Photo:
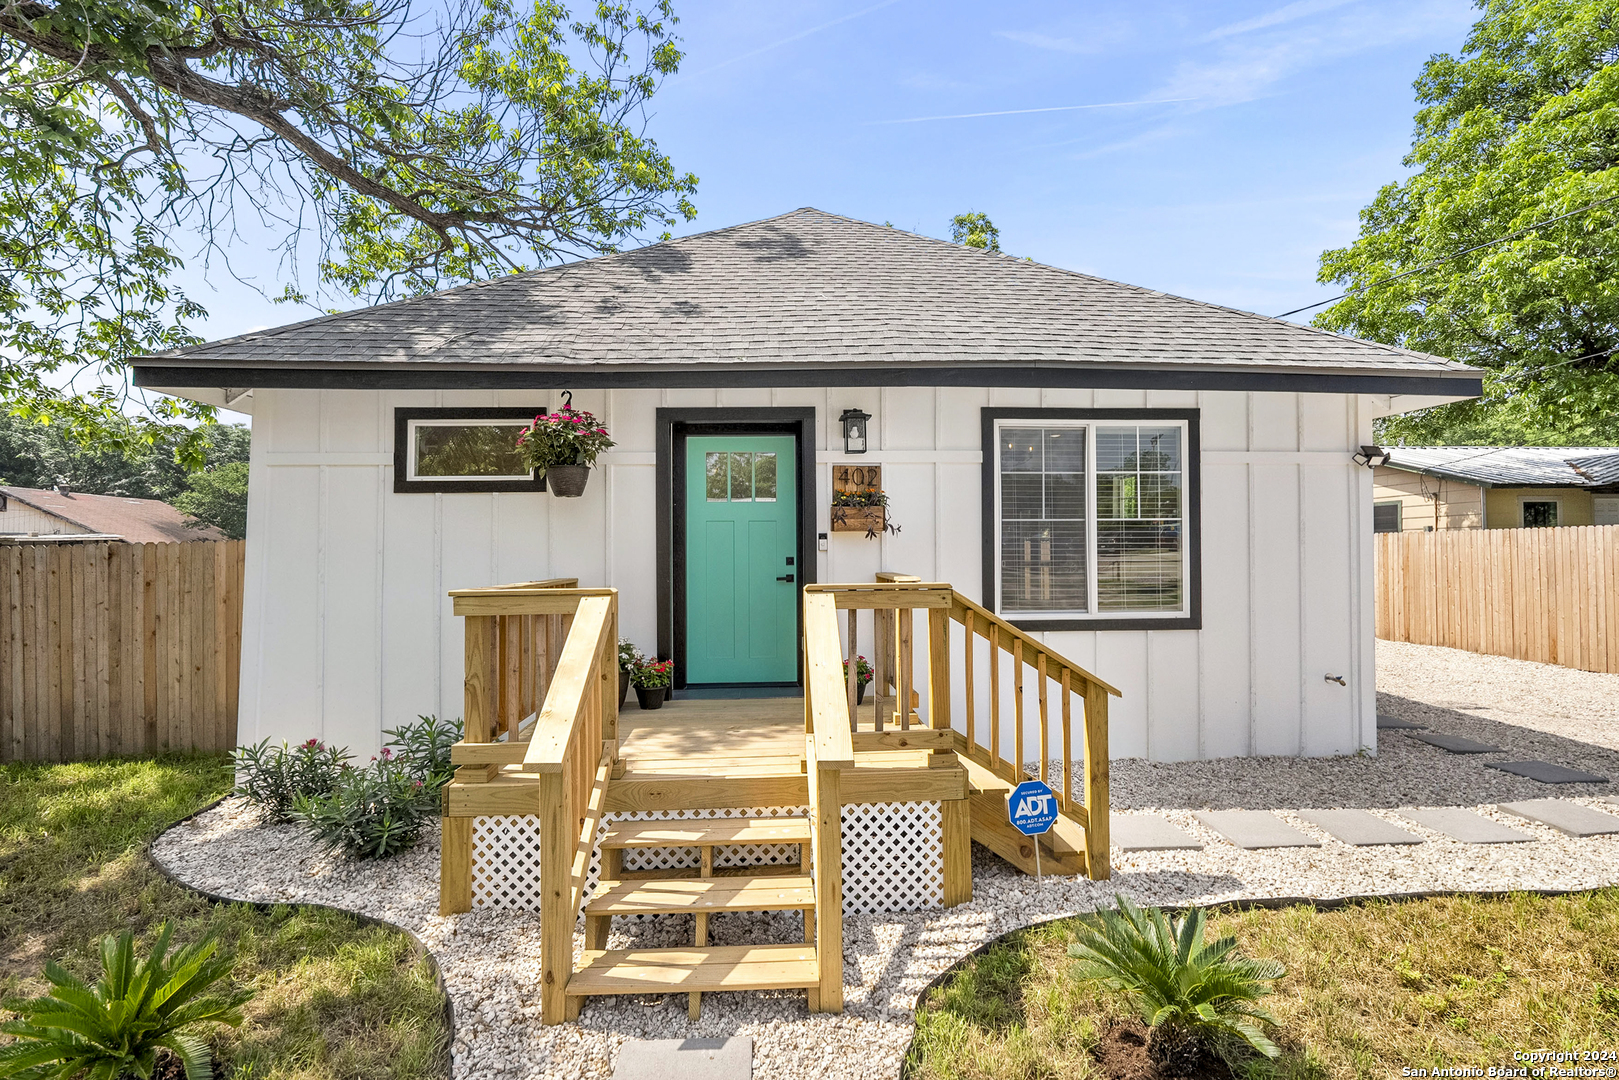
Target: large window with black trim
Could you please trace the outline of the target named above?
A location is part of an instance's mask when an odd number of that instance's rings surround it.
[[[1198,427],[1196,410],[984,410],[985,487],[985,594],[999,614],[1020,625],[1040,629],[1175,628],[1195,626],[1200,618],[1198,560]]]
[[[544,408],[399,408],[395,410],[394,492],[477,492],[545,490],[544,481],[525,466],[516,446],[520,434]]]

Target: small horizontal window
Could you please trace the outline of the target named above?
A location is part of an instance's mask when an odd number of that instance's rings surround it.
[[[463,409],[395,409],[395,492],[451,492],[544,491],[544,482],[525,466],[516,441],[521,433],[544,408],[471,408]]]
[[[1374,533],[1385,533],[1398,532],[1402,531],[1401,518],[1401,503],[1396,501],[1373,504],[1373,527]]]

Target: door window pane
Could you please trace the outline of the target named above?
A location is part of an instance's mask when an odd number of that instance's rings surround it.
[[[706,488],[706,501],[728,501],[728,454],[721,452],[708,452],[705,456]]]
[[[730,461],[730,501],[752,501],[752,474],[753,454],[745,452],[732,452],[728,454]]]
[[[1088,600],[1085,478],[1086,430],[1080,427],[1002,429],[999,438],[1002,524],[1001,547],[1001,606],[1004,611],[1086,611]]]
[[[516,421],[507,423],[460,422],[456,423],[427,423],[413,422],[413,476],[424,478],[528,478],[533,474],[524,464],[517,448],[517,438],[528,423]]]
[[[777,501],[777,455],[773,453],[761,453],[754,453],[754,488],[753,495],[754,501]]]

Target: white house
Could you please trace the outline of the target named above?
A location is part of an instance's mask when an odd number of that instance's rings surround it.
[[[1372,472],[1352,460],[1378,416],[1479,395],[1479,373],[1455,363],[802,208],[781,217],[137,360],[138,385],[250,412],[254,416],[240,738],[320,736],[369,753],[385,728],[422,713],[461,715],[463,643],[447,590],[561,576],[619,589],[623,635],[675,662],[679,685],[797,682],[798,585],[865,580],[886,569],[952,583],[1124,691],[1112,714],[1112,755],[1170,760],[1252,754],[1331,755],[1375,747],[1372,585]],[[445,466],[434,450],[558,407],[565,394],[604,421],[615,441],[579,499],[558,498],[489,449],[469,464]],[[833,468],[879,466],[898,534],[832,531]],[[866,453],[847,453],[840,417],[848,409],[871,415]]]

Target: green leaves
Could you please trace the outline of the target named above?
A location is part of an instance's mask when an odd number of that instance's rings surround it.
[[[1115,911],[1102,911],[1080,921],[1081,940],[1069,947],[1076,978],[1093,979],[1129,997],[1154,1034],[1149,1050],[1162,1054],[1164,1046],[1180,1046],[1190,1039],[1201,1039],[1220,1053],[1234,1040],[1268,1057],[1277,1057],[1278,1049],[1260,1025],[1275,1025],[1274,1018],[1255,1003],[1272,992],[1269,984],[1286,973],[1279,961],[1248,959],[1237,954],[1235,937],[1205,942],[1206,913],[1199,909],[1172,920],[1160,908],[1141,909],[1121,894]]]
[[[83,439],[151,441],[214,416],[210,406],[154,400],[135,416],[123,373],[128,359],[193,343],[202,308],[172,283],[179,266],[206,258],[212,270],[256,278],[283,295],[335,293],[336,306],[407,295],[618,248],[645,233],[694,217],[695,175],[678,172],[647,133],[646,105],[681,58],[670,1],[594,4],[577,17],[561,3],[502,0],[349,0],[168,3],[163,0],[50,0],[0,11],[0,407],[66,425]],[[306,290],[298,278],[312,269],[318,281]],[[76,370],[80,386],[61,385]]]
[[[0,1030],[17,1040],[0,1048],[0,1076],[34,1080],[83,1076],[92,1080],[122,1080],[126,1077],[150,1078],[157,1064],[157,1049],[168,1048],[181,1058],[188,1080],[210,1080],[212,1074],[207,1046],[187,1030],[213,1023],[241,1024],[239,1006],[252,996],[246,990],[214,996],[208,991],[231,973],[233,961],[216,955],[217,943],[210,938],[168,954],[171,930],[167,923],[160,926],[147,958],[137,959],[131,931],[101,939],[102,977],[91,987],[52,962],[46,965],[45,976],[54,988],[50,994],[28,1001],[7,1003],[19,1018],[0,1026]]]
[[[1544,428],[1551,442],[1562,432],[1611,422],[1619,407],[1619,212],[1619,141],[1619,7],[1615,0],[1513,0],[1488,5],[1459,55],[1431,59],[1415,85],[1421,107],[1407,164],[1417,171],[1408,179],[1385,187],[1362,213],[1361,236],[1351,246],[1323,253],[1319,281],[1343,284],[1352,294],[1314,319],[1320,327],[1465,361],[1485,368],[1489,406],[1520,427]],[[1386,423],[1383,438],[1417,434],[1400,419]],[[1458,251],[1520,232],[1524,234],[1456,258]],[[1438,263],[1397,281],[1373,284],[1429,263]]]
[[[953,242],[970,247],[1000,252],[999,239],[999,231],[986,214],[979,212],[969,212],[956,215],[951,222],[951,238]]]

